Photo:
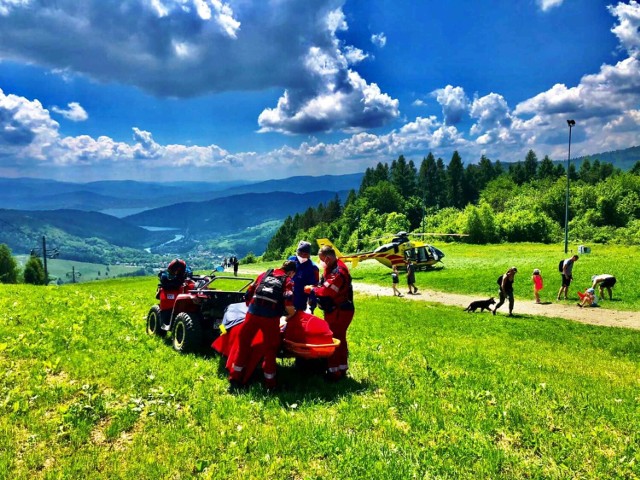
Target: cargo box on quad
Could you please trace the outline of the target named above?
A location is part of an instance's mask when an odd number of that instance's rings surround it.
[[[244,301],[244,296],[249,285],[253,282],[252,278],[217,276],[213,274],[211,276],[189,278],[178,288],[169,289],[159,285],[156,297],[160,302],[151,308],[147,316],[146,329],[148,334],[164,337],[171,331],[171,340],[174,350],[181,352],[195,352],[210,346],[218,332],[226,307],[231,304]],[[215,284],[222,285],[227,288],[229,284],[236,284],[238,288],[223,290],[216,288]]]

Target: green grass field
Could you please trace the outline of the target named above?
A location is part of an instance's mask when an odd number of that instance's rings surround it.
[[[0,479],[60,478],[151,479],[160,478],[350,479],[465,478],[638,478],[640,474],[640,332],[537,317],[510,318],[467,314],[460,309],[398,299],[356,296],[356,316],[349,332],[351,355],[350,378],[338,384],[327,384],[319,377],[300,372],[290,360],[278,363],[282,391],[268,396],[258,382],[241,394],[229,394],[222,360],[215,356],[177,354],[163,340],[145,334],[145,316],[154,299],[157,278],[147,277],[51,287],[0,286]],[[456,249],[446,247],[448,271],[466,278],[473,273],[456,266]],[[418,276],[423,282],[431,272]]]
[[[65,283],[72,283],[73,279],[73,273],[75,273],[75,279],[77,283],[91,281],[107,279],[127,274],[130,274],[140,269],[140,267],[129,266],[125,265],[108,265],[57,259],[48,259],[47,264],[47,268],[50,276],[53,280],[60,279]],[[21,270],[29,257],[25,255],[16,256]]]
[[[542,301],[555,301],[561,282],[561,277],[558,271],[558,262],[577,252],[577,246],[565,256],[563,245],[523,244],[505,244],[477,246],[457,243],[435,245],[444,251],[443,268],[417,274],[416,283],[419,288],[474,295],[483,298],[497,295],[496,278],[512,266],[517,266],[518,272],[514,286],[516,301],[533,301],[531,276],[534,268],[540,269],[544,280],[544,288],[541,293]],[[581,255],[574,268],[574,281],[570,289],[571,296],[577,300],[576,292],[590,287],[592,275],[606,273],[614,274],[618,281],[614,289],[613,301],[600,302],[601,307],[623,310],[640,310],[640,246],[594,245],[590,254]],[[374,260],[360,263],[352,272],[353,280],[374,283],[391,287],[390,270]],[[401,275],[401,286],[406,285],[405,276]]]

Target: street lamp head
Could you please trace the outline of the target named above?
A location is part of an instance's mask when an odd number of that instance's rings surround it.
[[[575,121],[572,119],[568,120],[567,119],[567,123],[570,128],[574,126],[575,126]]]

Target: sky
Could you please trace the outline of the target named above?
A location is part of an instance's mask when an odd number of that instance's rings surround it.
[[[640,5],[639,1],[563,0],[55,0],[0,0],[0,177],[37,177],[79,182],[116,179],[160,181],[217,181],[279,179],[293,176],[356,173],[403,156],[418,165],[429,152],[447,162],[457,150],[466,164],[477,163],[482,155],[501,162],[522,161],[529,150],[559,161],[569,157],[569,118],[577,122],[571,131],[571,158],[640,145]]]

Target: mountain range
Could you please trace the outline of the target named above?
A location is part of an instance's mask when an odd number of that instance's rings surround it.
[[[149,260],[156,254],[187,256],[196,252],[200,255],[212,256],[233,253],[241,257],[251,251],[261,254],[269,239],[285,218],[338,197],[343,202],[351,189],[358,189],[363,174],[337,176],[298,177],[254,183],[228,182],[213,183],[197,182],[160,183],[125,181],[104,181],[81,184],[28,178],[0,179],[0,201],[5,208],[0,210],[0,243],[5,243],[16,253],[27,253],[38,246],[42,235],[65,258],[105,263],[118,259],[122,261]]]
[[[234,254],[242,257],[251,251],[258,255],[263,252],[270,238],[285,218],[334,199],[336,195],[343,203],[350,190],[359,189],[364,173],[347,175],[301,176],[258,182],[144,182],[117,180],[77,183],[31,178],[0,178],[0,243],[5,243],[16,253],[27,253],[38,247],[43,236],[65,258],[103,263],[151,261],[161,255],[197,256],[204,258]],[[625,170],[631,168],[640,158],[640,146],[571,159],[577,167],[585,160],[607,162]]]

